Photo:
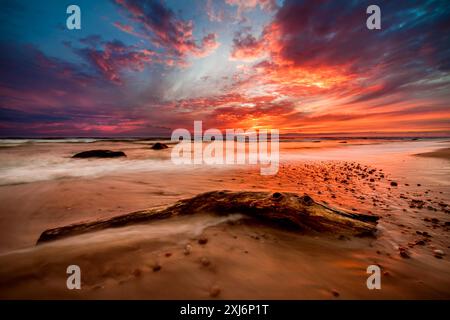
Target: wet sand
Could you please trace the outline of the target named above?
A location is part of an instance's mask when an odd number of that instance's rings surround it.
[[[442,158],[448,160],[450,160],[450,148],[443,148],[435,151],[424,153],[417,154],[418,156],[425,157],[429,157]]]
[[[295,144],[282,145],[280,172],[275,176],[261,176],[257,167],[169,169],[114,171],[99,176],[71,177],[0,186],[1,219],[0,276],[0,297],[4,299],[19,298],[45,299],[50,298],[187,299],[317,299],[446,299],[450,299],[449,226],[449,168],[447,160],[413,156],[437,149],[437,143],[399,142],[399,145],[371,145],[333,144],[322,148],[304,149]],[[350,211],[380,215],[376,238],[342,238],[332,234],[306,234],[269,225],[253,220],[222,221],[207,215],[173,219],[116,229],[111,229],[35,246],[37,238],[46,229],[84,221],[90,221],[172,203],[177,200],[191,197],[202,192],[221,189],[305,193],[326,205]],[[82,269],[82,291],[71,291],[66,288],[66,267],[77,263]],[[383,273],[381,290],[368,290],[366,286],[366,267],[372,264],[381,265]],[[139,152],[137,147],[135,156],[145,158],[147,151]],[[198,244],[198,238],[208,238],[207,244]],[[441,250],[445,255],[436,258],[435,250]],[[169,151],[162,151],[158,157],[164,159]],[[77,145],[70,150],[83,149]],[[191,249],[185,254],[187,243]]]

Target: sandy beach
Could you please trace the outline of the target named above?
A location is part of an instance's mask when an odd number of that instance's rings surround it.
[[[319,141],[281,141],[280,146],[280,167],[277,176],[262,176],[256,165],[192,166],[175,166],[170,161],[171,144],[167,150],[151,150],[149,141],[107,141],[71,142],[3,141],[0,151],[0,211],[0,298],[63,299],[81,298],[96,299],[450,299],[449,231],[450,167],[448,156],[449,141],[444,139],[422,139],[418,141],[403,139],[370,139],[324,140]],[[369,237],[357,237],[334,230],[300,230],[289,228],[240,212],[201,212],[79,234],[35,245],[44,230],[70,225],[110,219],[122,215],[153,208],[166,208],[177,201],[215,190],[256,192],[306,194],[319,204],[350,214],[364,214],[379,217],[374,235]],[[72,154],[89,149],[123,150],[128,156],[123,159],[71,159]],[[66,286],[66,267],[75,264],[82,269],[82,290],[68,290]],[[382,270],[382,290],[368,290],[366,269],[369,265],[379,265]]]

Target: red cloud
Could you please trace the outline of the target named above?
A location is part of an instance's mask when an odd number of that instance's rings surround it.
[[[238,7],[238,13],[240,13],[245,10],[252,9],[256,8],[258,6],[262,9],[266,11],[272,11],[276,10],[278,6],[277,5],[276,0],[226,0],[226,4],[233,5]]]
[[[132,20],[140,26],[142,30],[151,40],[156,47],[164,48],[168,54],[179,59],[191,54],[195,56],[201,57],[209,54],[220,45],[216,40],[217,36],[213,33],[208,34],[201,40],[199,44],[193,36],[193,31],[194,27],[192,21],[185,21],[177,17],[173,11],[168,8],[160,1],[128,0],[116,0],[117,3],[126,9]]]
[[[143,49],[138,49],[132,46],[127,46],[118,41],[108,42],[104,44],[103,50],[98,50],[91,48],[87,48],[80,51],[92,62],[107,79],[119,84],[121,83],[120,75],[120,71],[126,69],[136,71],[141,71],[144,69],[145,65],[151,63],[156,56],[156,53]]]
[[[231,55],[231,60],[254,60],[259,58],[263,56],[266,52],[264,43],[264,39],[256,39],[252,34],[239,32],[235,36],[233,40],[233,45]]]

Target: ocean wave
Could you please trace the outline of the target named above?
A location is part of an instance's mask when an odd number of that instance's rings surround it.
[[[87,160],[81,159],[62,159],[56,162],[50,158],[48,159],[42,159],[16,166],[0,168],[0,185],[9,185],[26,183],[67,178],[94,178],[111,174],[120,173],[128,173],[142,171],[154,171],[173,170],[176,168],[170,161],[164,160],[146,159],[142,160],[102,159],[91,159]],[[176,167],[181,169],[181,165]]]

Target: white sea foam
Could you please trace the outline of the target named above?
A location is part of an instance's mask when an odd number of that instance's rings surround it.
[[[5,145],[17,145],[29,143],[90,143],[103,140],[105,139],[85,138],[72,138],[70,139],[0,139],[0,145],[4,144]]]
[[[157,171],[183,169],[179,166],[175,166],[166,160],[145,159],[139,160],[115,159],[91,159],[87,160],[83,159],[58,159],[47,157],[49,158],[40,158],[23,163],[15,166],[0,167],[0,185],[16,184],[58,179],[69,178],[94,178],[111,174],[120,173],[128,173],[142,171]]]
[[[50,242],[34,247],[16,250],[0,254],[0,257],[12,254],[29,253],[30,251],[49,250],[60,248],[76,247],[77,248],[87,248],[86,245],[99,245],[103,244],[108,246],[121,245],[136,242],[147,242],[152,241],[159,242],[182,243],[194,237],[201,235],[205,229],[231,221],[242,220],[245,216],[238,214],[232,214],[224,216],[218,216],[203,214],[199,215],[179,217],[118,228],[112,228],[94,232],[78,235],[55,241]]]

